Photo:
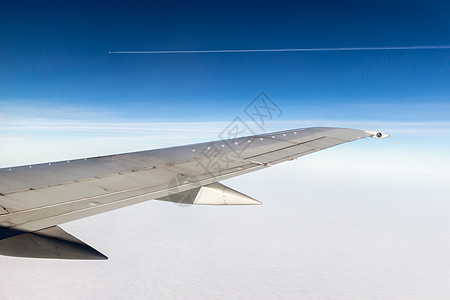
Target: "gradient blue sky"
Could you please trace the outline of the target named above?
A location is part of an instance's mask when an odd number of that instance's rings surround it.
[[[304,118],[346,119],[351,118],[393,120],[447,120],[450,89],[450,50],[383,51],[299,53],[148,55],[129,55],[107,54],[113,50],[242,49],[438,45],[450,45],[450,5],[445,1],[317,1],[304,3],[293,1],[158,1],[146,3],[142,1],[0,1],[0,101],[25,105],[40,104],[76,107],[115,114],[116,119],[131,119],[169,121],[228,121],[262,90],[284,108],[286,121]],[[375,104],[385,104],[381,109],[369,109]],[[433,104],[425,109],[420,104]]]
[[[444,1],[209,1],[0,1],[0,167],[148,149],[215,139],[236,116],[255,126],[242,110],[263,90],[284,112],[266,125],[264,131],[314,126],[336,126],[386,131],[392,138],[381,140],[365,139],[224,182],[232,187],[265,203],[257,207],[183,207],[153,201],[62,225],[64,229],[110,256],[107,262],[67,262],[0,257],[2,290],[1,296],[10,299],[149,298],[214,299],[440,299],[450,295],[450,225],[449,212],[450,176],[450,50],[409,50],[391,51],[148,55],[134,54],[107,54],[112,50],[192,50],[450,45],[450,3]]]

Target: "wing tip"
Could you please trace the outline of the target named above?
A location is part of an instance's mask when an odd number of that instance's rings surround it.
[[[386,133],[379,131],[365,131],[366,137],[371,137],[377,139],[381,139],[390,137],[390,135]]]

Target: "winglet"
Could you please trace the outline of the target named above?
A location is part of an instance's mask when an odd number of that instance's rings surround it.
[[[371,137],[377,139],[381,139],[389,137],[391,135],[382,132],[380,131],[365,131],[365,133],[367,137]]]

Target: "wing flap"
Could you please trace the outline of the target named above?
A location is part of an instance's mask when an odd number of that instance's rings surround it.
[[[90,246],[69,234],[56,225],[52,227],[33,232],[21,232],[16,230],[12,232],[13,237],[8,237],[0,240],[0,254],[9,256],[35,258],[60,259],[72,259],[95,260],[106,260],[107,257]]]
[[[78,182],[76,183],[64,184],[46,187],[36,188],[24,191],[4,194],[1,204],[11,212],[17,212],[32,208],[48,206],[88,197],[95,197],[107,194],[107,191],[100,186],[96,185],[91,182]],[[77,188],[73,188],[75,184]]]

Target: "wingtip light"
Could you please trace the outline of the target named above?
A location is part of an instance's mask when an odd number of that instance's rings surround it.
[[[380,131],[366,131],[366,136],[369,136],[376,139],[381,139],[385,138],[390,137],[390,135],[382,132]]]

